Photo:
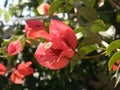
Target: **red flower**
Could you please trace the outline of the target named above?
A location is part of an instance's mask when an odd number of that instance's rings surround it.
[[[21,73],[14,69],[12,71],[11,77],[11,81],[15,83],[16,84],[22,84],[23,83],[23,79],[24,77]]]
[[[37,7],[37,9],[40,15],[48,15],[49,11],[50,5],[46,3],[44,3],[40,5]]]
[[[51,20],[50,27],[49,29],[51,30],[49,31],[51,36],[54,37],[56,34],[58,38],[59,37],[70,47],[74,49],[75,49],[77,42],[77,40],[75,34],[71,28],[69,26],[62,22],[57,20]]]
[[[31,75],[34,71],[32,67],[30,67],[32,64],[32,62],[27,62],[25,63],[19,64],[17,69],[19,73],[20,72],[23,76],[26,76]]]
[[[116,60],[118,61],[115,63],[119,65],[120,64],[120,60]]]
[[[56,69],[60,69],[64,67],[68,64],[70,57],[71,59],[74,54],[74,50],[76,46],[77,42],[76,36],[75,35],[72,29],[68,26],[62,22],[61,22],[57,20],[51,20],[50,27],[50,32],[49,30],[51,38],[49,41],[51,42],[47,42],[43,44],[38,47],[35,53],[35,57],[37,60],[40,65],[41,63],[41,65],[51,69],[58,70]]]
[[[112,65],[112,69],[113,71],[117,71],[118,67],[120,63],[120,60],[117,60],[115,64]]]
[[[112,70],[115,71],[117,71],[118,67],[117,65],[113,64],[112,66]]]
[[[8,48],[7,47],[8,54],[12,56],[13,55],[15,55],[19,53],[23,50],[21,42],[17,40],[18,41],[13,41],[9,43]]]
[[[39,46],[36,51],[35,54],[35,56],[39,64],[41,64],[41,65],[46,67],[50,69],[54,69],[55,70],[60,69],[64,67],[68,64],[70,58],[74,55],[74,51],[70,48],[66,49],[67,50],[55,49],[51,42],[47,42],[49,43],[45,43]]]
[[[11,80],[16,84],[22,84],[23,82],[23,78],[26,76],[33,74],[34,71],[32,67],[29,66],[33,63],[31,62],[27,62],[25,63],[19,64],[17,68],[17,70],[12,69],[14,70],[12,70]]]
[[[44,24],[43,25],[42,21],[38,20],[27,20],[26,23],[25,29],[26,35],[27,37],[35,39],[40,37],[44,37],[45,39],[49,39],[49,34],[44,30],[46,30]]]
[[[4,75],[6,72],[6,67],[4,65],[0,63],[0,75]]]

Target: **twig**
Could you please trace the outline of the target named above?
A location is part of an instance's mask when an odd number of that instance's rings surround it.
[[[120,7],[112,0],[108,0],[108,1],[111,5],[117,9],[120,9]]]
[[[85,59],[96,58],[101,56],[105,54],[105,52],[101,52],[103,53],[91,56],[87,56],[83,57]]]

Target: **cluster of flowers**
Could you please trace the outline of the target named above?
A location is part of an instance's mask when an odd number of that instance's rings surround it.
[[[77,42],[76,36],[75,35],[73,31],[69,26],[62,22],[58,20],[51,20],[49,30],[49,34],[46,30],[45,27],[41,21],[37,20],[30,20],[25,22],[27,23],[25,29],[27,37],[31,38],[36,39],[40,37],[44,38],[47,41],[43,43],[40,43],[40,44],[35,52],[35,57],[38,62],[38,63],[47,68],[55,70],[60,69],[64,67],[68,64],[69,60],[74,54],[74,50],[76,46]]]
[[[34,54],[34,55],[39,64],[45,67],[53,70],[57,70],[62,68],[66,66],[69,62],[70,58],[72,58],[74,54],[75,46],[76,48],[77,40],[75,34],[71,28],[69,26],[62,22],[58,20],[51,20],[50,23],[49,32],[46,31],[46,28],[42,21],[38,20],[27,20],[26,22],[25,29],[25,33],[27,38],[32,38],[30,39],[39,40],[40,42],[39,38],[42,38],[46,40],[46,42],[42,43],[41,41]],[[12,70],[11,77],[10,77],[12,82],[16,84],[22,84],[25,77],[30,75],[34,73],[34,71],[32,67],[31,68],[32,62],[30,61],[27,62],[18,64],[17,68],[12,68]],[[8,55],[13,56],[18,54],[24,50],[22,49],[24,49],[20,40],[14,40],[16,41],[11,41],[7,47]],[[39,13],[42,15],[48,15],[48,10],[49,12],[50,5],[45,3],[37,7]],[[5,68],[4,64],[0,63],[0,75],[5,75],[5,74],[7,71],[6,66]],[[30,42],[29,40],[29,44],[33,44]]]
[[[16,84],[22,84],[23,83],[23,79],[27,76],[33,74],[34,71],[32,67],[30,67],[32,64],[33,63],[29,61],[29,62],[19,64],[16,70],[14,67],[12,70],[11,78],[10,76],[12,82]],[[0,64],[0,75],[5,75],[5,74],[7,71],[6,67],[1,63]]]

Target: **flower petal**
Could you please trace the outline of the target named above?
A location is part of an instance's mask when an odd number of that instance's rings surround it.
[[[7,50],[9,55],[15,55],[19,53],[23,50],[21,42],[17,40],[18,41],[13,41],[9,43]]]
[[[4,75],[6,72],[6,68],[1,62],[0,64],[0,75]]]
[[[48,15],[49,11],[50,5],[46,3],[44,3],[40,5],[37,7],[37,9],[40,15]]]
[[[16,84],[22,84],[23,82],[23,80],[24,76],[18,72],[18,71],[13,69],[12,72],[11,77],[10,77],[12,82]]]
[[[29,62],[23,63],[18,65],[18,69],[17,67],[18,72],[24,76],[27,76],[33,74],[34,71],[32,67],[29,66],[33,64],[32,63],[30,60]]]
[[[56,34],[67,42],[68,46],[70,46],[74,49],[75,49],[77,42],[77,40],[75,34],[71,28],[69,26],[62,22],[58,20],[51,20],[50,25],[50,29],[49,27],[50,31],[49,31],[51,36],[57,35]]]
[[[52,43],[50,46],[49,43],[45,43],[41,45],[37,48],[37,49],[35,53],[35,57],[39,64],[40,64],[45,67],[50,69],[57,70],[62,68],[66,66],[68,63],[69,58],[71,58],[73,56],[74,52],[72,49],[63,50],[57,49],[52,48]]]

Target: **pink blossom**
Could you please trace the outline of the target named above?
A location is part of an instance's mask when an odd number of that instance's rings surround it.
[[[42,37],[46,38],[44,39],[49,39],[50,36],[49,35],[46,31],[46,29],[43,23],[41,22],[43,21],[37,20],[28,20],[27,19],[25,28],[26,36],[30,38],[35,39]]]
[[[64,67],[68,64],[70,58],[74,55],[74,51],[70,48],[66,49],[67,50],[55,49],[51,42],[47,42],[49,43],[45,43],[39,46],[36,51],[35,54],[35,56],[39,64],[41,64],[43,66],[47,67],[47,68],[55,70],[60,69]]]
[[[60,69],[64,67],[68,64],[69,60],[74,54],[74,50],[76,46],[77,42],[77,40],[75,34],[71,28],[69,26],[62,22],[57,20],[51,20],[49,31],[51,39],[47,42],[43,44],[39,45],[35,53],[35,57],[39,64],[41,64],[43,66],[47,67],[47,68],[55,70]]]
[[[72,48],[75,49],[77,42],[77,40],[75,34],[71,28],[69,26],[62,22],[58,20],[51,20],[49,31],[51,36],[54,37],[56,34],[56,36],[61,38],[66,44],[67,45]]]
[[[28,61],[30,62],[23,63],[18,65],[17,69],[15,70],[14,68],[12,71],[11,77],[11,81],[15,83],[16,84],[22,84],[23,83],[23,79],[27,76],[28,76],[34,73],[34,71],[32,67],[30,67],[32,64],[32,62]]]
[[[46,3],[44,3],[40,5],[37,7],[37,9],[40,15],[48,15],[50,7],[50,5]]]
[[[15,41],[10,42],[7,49],[8,53],[8,54],[12,56],[13,55],[15,55],[19,53],[23,50],[22,45],[20,41],[17,40]]]

